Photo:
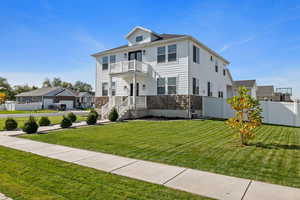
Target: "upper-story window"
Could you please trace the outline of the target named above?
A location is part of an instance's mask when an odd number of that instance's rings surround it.
[[[218,72],[218,62],[216,60],[215,65],[215,72]]]
[[[227,70],[223,69],[223,76],[226,76],[226,71]]]
[[[219,91],[218,94],[218,98],[223,98],[224,96],[224,95],[223,91]]]
[[[157,81],[157,94],[160,95],[164,95],[165,93],[165,78],[158,78]]]
[[[211,82],[207,82],[207,96],[212,96],[213,95],[212,92],[212,83]]]
[[[106,56],[102,58],[102,70],[108,70],[108,56]]]
[[[162,47],[158,47],[157,50],[157,63],[164,63],[166,59],[165,51],[165,47],[164,46]]]
[[[176,94],[177,92],[177,78],[175,77],[168,77],[168,94]]]
[[[111,88],[112,90],[112,96],[116,96],[116,82],[112,82]]]
[[[110,63],[115,63],[116,61],[116,55],[111,55],[110,58]]]
[[[213,61],[213,56],[210,56],[210,61]]]
[[[143,36],[137,36],[136,38],[136,42],[139,42],[143,40]]]
[[[177,55],[177,45],[175,44],[171,45],[169,45],[168,48],[168,62],[175,61],[176,61]]]
[[[193,61],[194,63],[198,63],[199,65],[200,61],[200,51],[198,47],[194,46],[193,47]]]

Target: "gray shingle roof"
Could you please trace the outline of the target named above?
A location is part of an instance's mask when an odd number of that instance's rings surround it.
[[[34,96],[47,96],[48,94],[52,94],[52,93],[56,94],[64,90],[63,88],[59,87],[55,87],[51,88],[40,88],[32,91],[21,93],[15,96],[17,96],[17,97]]]
[[[237,80],[239,81],[234,81],[233,84],[234,86],[238,87],[242,86],[247,87],[252,87],[256,84],[256,80]]]

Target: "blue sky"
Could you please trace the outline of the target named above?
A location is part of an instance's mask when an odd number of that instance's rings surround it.
[[[94,85],[95,73],[95,61],[90,55],[96,52],[121,45],[126,44],[125,36],[135,25],[143,26],[160,33],[190,34],[231,61],[230,69],[235,79],[257,79],[259,84],[273,84],[278,87],[293,87],[295,95],[300,97],[300,0],[251,0],[245,1],[225,0],[177,1],[173,0],[161,1],[147,1],[133,0],[129,1],[55,0],[2,0],[0,6],[0,76],[6,77],[12,84],[31,84],[39,85],[47,77],[51,78],[57,76],[64,80],[73,82],[77,80],[85,81]]]

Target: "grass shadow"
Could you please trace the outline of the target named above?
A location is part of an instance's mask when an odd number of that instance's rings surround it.
[[[252,146],[261,148],[270,149],[278,149],[295,150],[300,150],[300,145],[293,145],[283,144],[273,143],[265,144],[261,142],[257,142],[259,143],[252,143],[247,146]]]

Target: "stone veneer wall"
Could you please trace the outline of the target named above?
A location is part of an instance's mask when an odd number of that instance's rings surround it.
[[[95,97],[95,105],[97,109],[99,109],[109,101],[109,97],[107,96],[104,96],[100,97]]]
[[[160,96],[147,96],[147,109],[151,109],[168,110],[187,110],[189,106],[189,97],[191,104],[191,108],[197,110],[202,110],[202,98],[201,96],[187,95],[162,95]]]

